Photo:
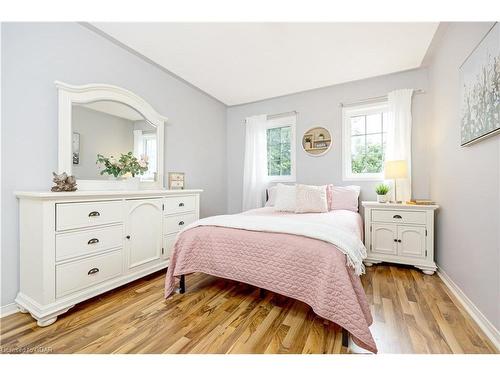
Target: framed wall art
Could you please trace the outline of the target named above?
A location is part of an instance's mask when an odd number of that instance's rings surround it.
[[[466,59],[460,68],[461,102],[461,146],[467,146],[492,135],[500,133],[500,24],[496,22],[485,36]]]

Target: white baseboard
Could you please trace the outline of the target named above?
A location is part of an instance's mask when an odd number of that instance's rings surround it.
[[[440,278],[451,291],[471,317],[478,325],[484,333],[490,340],[495,347],[500,351],[500,332],[481,312],[475,305],[453,281],[443,270],[443,269],[439,267],[437,273]]]
[[[0,307],[0,318],[2,318],[15,313],[19,311],[18,307],[16,303],[11,303]]]

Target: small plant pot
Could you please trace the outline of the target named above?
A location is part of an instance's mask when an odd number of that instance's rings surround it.
[[[380,203],[387,203],[387,195],[377,195],[377,202]]]

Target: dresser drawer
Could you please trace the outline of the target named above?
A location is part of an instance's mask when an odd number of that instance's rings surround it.
[[[197,215],[193,213],[191,214],[178,215],[172,216],[168,216],[164,217],[164,234],[172,234],[178,232],[197,219]]]
[[[80,230],[76,232],[57,234],[56,237],[56,261],[59,261],[79,256],[89,255],[106,250],[123,246],[123,225],[115,225],[109,227]]]
[[[168,214],[178,213],[192,211],[196,210],[196,196],[190,195],[192,196],[168,197],[165,200],[165,212]]]
[[[119,276],[122,272],[122,250],[120,249],[112,252],[77,261],[61,264],[56,266],[56,297],[58,298],[67,294],[75,292],[89,287],[115,277]]]
[[[413,224],[417,224],[426,225],[426,213],[422,211],[412,211],[390,210],[372,210],[372,222],[389,222],[394,223]]]
[[[123,205],[122,201],[109,201],[105,202],[66,203],[56,204],[56,230],[62,230],[89,227],[105,224],[117,223],[123,221]]]

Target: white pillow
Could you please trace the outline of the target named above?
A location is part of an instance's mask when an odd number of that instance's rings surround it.
[[[275,207],[274,205],[276,211],[295,212],[296,204],[296,185],[291,185],[277,184],[276,196]]]
[[[295,213],[306,213],[308,212],[317,213],[328,212],[328,207],[326,185],[320,186],[309,185],[305,185],[297,184],[296,189],[296,206]]]
[[[267,189],[268,198],[267,201],[265,205],[267,207],[271,207],[275,206],[277,190],[277,186],[272,186]]]
[[[332,210],[349,210],[354,212],[358,212],[358,202],[361,186],[351,185],[349,186],[334,186],[332,193]]]

